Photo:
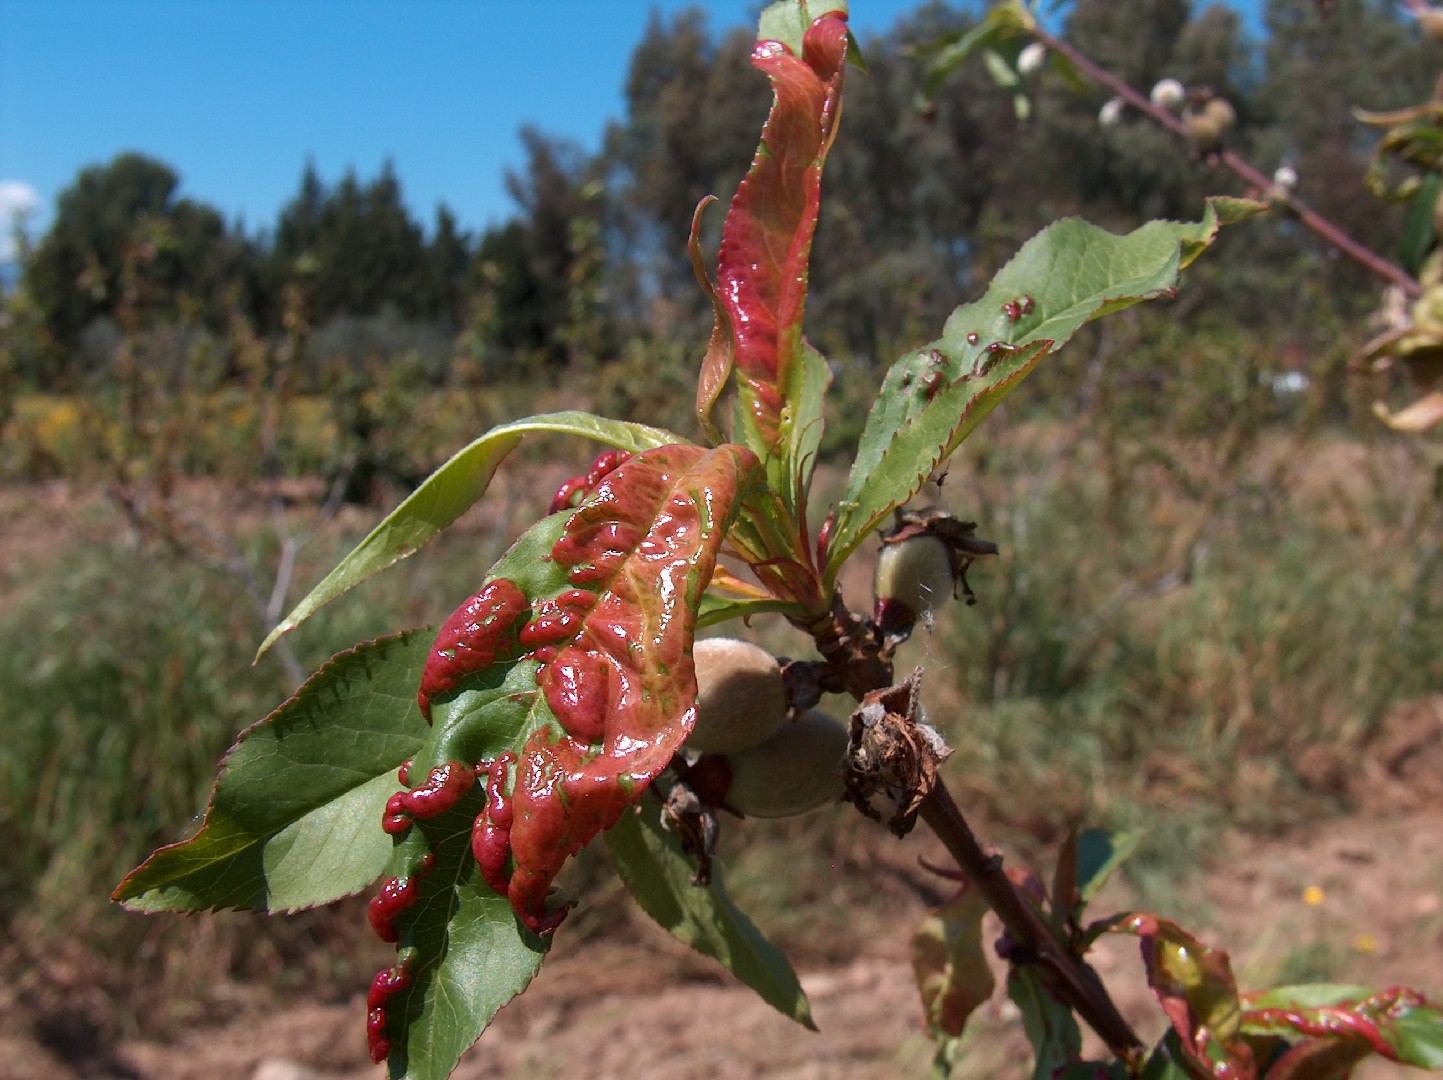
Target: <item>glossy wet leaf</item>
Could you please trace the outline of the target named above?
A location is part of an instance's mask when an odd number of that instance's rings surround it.
[[[1302,1038],[1344,1040],[1360,1044],[1370,1053],[1425,1069],[1443,1069],[1443,1011],[1415,991],[1396,987],[1380,992],[1357,986],[1319,984],[1277,988],[1244,996],[1241,1030],[1249,1036],[1269,1035],[1292,1041]]]
[[[819,210],[822,169],[839,121],[847,32],[844,17],[825,16],[808,23],[799,49],[784,43],[802,15],[798,4],[789,11],[769,11],[751,62],[771,79],[775,98],[755,157],[730,206],[719,249],[717,291],[732,329],[734,369],[740,398],[740,422],[732,437],[752,448],[768,466],[774,487],[786,492],[793,484],[785,475],[796,463],[784,460],[793,427],[812,428],[820,416],[802,413],[808,373],[803,362],[802,322],[806,299],[810,250]],[[783,471],[778,474],[770,462],[779,461]]]
[[[924,1023],[933,1039],[960,1036],[973,1012],[990,998],[995,986],[982,937],[982,919],[990,909],[979,889],[968,887],[947,904],[929,914],[914,932],[911,945],[912,964],[923,1006]]]
[[[1255,1072],[1252,1050],[1240,1037],[1242,1009],[1227,952],[1206,945],[1173,922],[1148,914],[1134,914],[1117,921],[1114,931],[1139,937],[1148,984],[1177,1034],[1190,1071],[1222,1080],[1242,1080]]]
[[[410,983],[394,996],[385,1026],[393,1075],[444,1076],[502,1003],[523,988],[539,964],[543,937],[564,915],[566,903],[549,891],[563,863],[640,798],[689,731],[696,687],[689,656],[696,609],[740,490],[756,465],[753,456],[738,447],[670,446],[640,453],[608,475],[575,512],[555,514],[532,527],[492,569],[486,583],[505,582],[527,599],[526,614],[489,627],[488,661],[431,698],[433,725],[412,767],[412,784],[437,766],[515,761],[492,787],[515,811],[500,854],[510,869],[500,881],[487,878],[472,843],[484,824],[499,821],[498,804],[480,781],[444,815],[415,820],[397,847],[391,873],[406,878],[429,857],[434,868],[416,879],[415,901],[393,920],[400,957],[410,956]]]
[[[709,885],[693,886],[694,861],[682,852],[677,836],[660,827],[659,804],[649,800],[638,813],[628,813],[605,835],[609,853],[624,883],[643,910],[671,934],[698,951],[717,960],[770,1005],[789,1018],[815,1030],[809,1004],[792,967],[781,952],[768,941],[726,893],[721,866],[714,861]]]
[[[684,441],[677,435],[644,425],[610,420],[582,412],[570,411],[537,416],[496,427],[465,447],[430,475],[309,593],[266,637],[256,655],[263,655],[278,638],[298,626],[326,604],[390,566],[411,555],[482,498],[498,466],[527,434],[546,432],[580,436],[631,452]]]
[[[1211,199],[1202,221],[1196,223],[1152,222],[1125,236],[1114,235],[1074,218],[1056,222],[1031,239],[998,274],[982,298],[957,309],[948,320],[941,338],[903,357],[889,371],[866,422],[832,533],[826,582],[832,584],[843,563],[861,541],[920,490],[927,479],[1046,354],[1066,343],[1084,323],[1145,300],[1171,295],[1180,271],[1213,241],[1220,227],[1259,211],[1261,204],[1228,199]]]
[[[325,904],[362,890],[381,873],[391,855],[391,840],[378,828],[382,807],[397,787],[396,770],[421,747],[427,731],[415,701],[415,687],[429,649],[430,631],[412,631],[360,645],[333,658],[272,714],[243,733],[224,759],[201,829],[192,839],[157,850],[118,887],[113,898],[135,911],[191,911],[230,907],[267,911],[289,911]]]

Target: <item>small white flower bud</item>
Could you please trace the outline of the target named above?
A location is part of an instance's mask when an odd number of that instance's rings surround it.
[[[1182,105],[1186,97],[1185,88],[1181,82],[1173,78],[1163,78],[1156,83],[1150,92],[1150,99],[1154,105],[1170,110],[1175,111]]]
[[[1120,120],[1126,104],[1121,97],[1113,97],[1103,104],[1098,115],[1098,122],[1102,127],[1107,128],[1116,126]]]
[[[1033,42],[1022,49],[1018,57],[1017,66],[1019,72],[1024,75],[1032,74],[1040,70],[1046,60],[1047,48],[1042,42]]]
[[[1275,171],[1273,175],[1273,183],[1282,188],[1289,191],[1296,189],[1299,179],[1298,174],[1291,164],[1284,162]]]

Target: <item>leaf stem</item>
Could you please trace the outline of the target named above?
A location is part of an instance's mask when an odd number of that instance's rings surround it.
[[[1283,196],[1289,209],[1301,223],[1325,241],[1381,278],[1398,287],[1408,296],[1417,297],[1422,291],[1418,281],[1401,268],[1348,235],[1338,226],[1310,207],[1291,192],[1284,192]],[[1088,76],[1161,125],[1186,139],[1189,133],[1183,121],[1083,54],[1069,42],[1050,33],[1034,22],[1029,28],[1030,33],[1048,48],[1062,55]],[[1215,159],[1260,191],[1269,191],[1274,187],[1272,179],[1231,149],[1224,148]]]

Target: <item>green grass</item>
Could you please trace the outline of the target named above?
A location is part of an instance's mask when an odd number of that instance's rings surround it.
[[[1189,464],[1137,465],[1139,447],[1078,439],[1075,429],[1019,426],[955,467],[943,498],[1003,547],[1002,557],[977,564],[970,576],[981,603],[946,611],[899,656],[899,670],[922,664],[927,705],[957,749],[944,772],[996,841],[1045,872],[1068,825],[1151,826],[1150,836],[1126,871],[1147,904],[1188,919],[1200,913],[1188,887],[1229,829],[1276,830],[1347,809],[1345,795],[1311,788],[1296,763],[1312,745],[1358,754],[1390,706],[1443,684],[1443,569],[1434,544],[1440,516],[1420,467],[1397,468],[1397,446],[1319,440],[1303,447],[1308,457],[1342,446],[1372,470],[1336,491],[1329,470],[1299,471],[1279,490],[1245,460],[1211,501],[1183,484]],[[0,921],[33,942],[68,940],[172,989],[239,978],[353,989],[375,958],[356,900],[339,913],[270,922],[262,935],[248,916],[152,921],[115,911],[106,898],[121,876],[156,846],[182,837],[203,808],[217,762],[238,731],[262,717],[291,690],[274,662],[249,666],[262,626],[232,579],[145,545],[61,535],[0,614],[0,692],[7,736],[0,743],[0,822],[12,844],[0,867]],[[849,912],[894,895],[901,879],[870,864],[863,835],[874,827],[843,808],[790,822],[725,824],[730,889],[781,942],[815,957],[845,953]],[[443,618],[537,511],[547,488],[534,461],[504,474],[492,503],[428,552],[344,598],[294,638],[308,666],[363,637]],[[308,548],[295,593],[315,582],[365,526],[358,522]],[[578,867],[578,883],[604,907],[620,902],[602,860]],[[260,528],[240,541],[257,567],[274,558],[274,541]],[[795,655],[797,637],[760,626],[764,637]],[[1179,554],[1200,521],[1205,523],[1189,559]],[[615,924],[599,911],[589,935]],[[86,535],[121,535],[115,523]]]

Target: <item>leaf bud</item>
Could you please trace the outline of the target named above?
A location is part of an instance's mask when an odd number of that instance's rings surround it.
[[[907,633],[918,619],[932,612],[955,595],[956,572],[952,554],[946,543],[935,535],[921,533],[896,542],[884,543],[878,558],[874,578],[875,609],[874,619],[885,634]]]
[[[820,710],[810,710],[794,721],[786,723],[765,742],[726,756],[732,775],[725,803],[743,815],[764,818],[790,817],[841,799],[844,792],[842,769],[850,735],[847,726]]]
[[[1236,124],[1236,114],[1231,104],[1221,97],[1209,97],[1202,103],[1189,105],[1182,114],[1182,119],[1188,130],[1189,138],[1196,152],[1203,155],[1214,153],[1221,147],[1226,136]]]
[[[696,723],[686,743],[689,748],[705,752],[728,753],[757,745],[775,733],[786,720],[788,703],[785,685],[777,659],[757,645],[740,639],[713,638],[696,641],[693,652],[698,687]]]

